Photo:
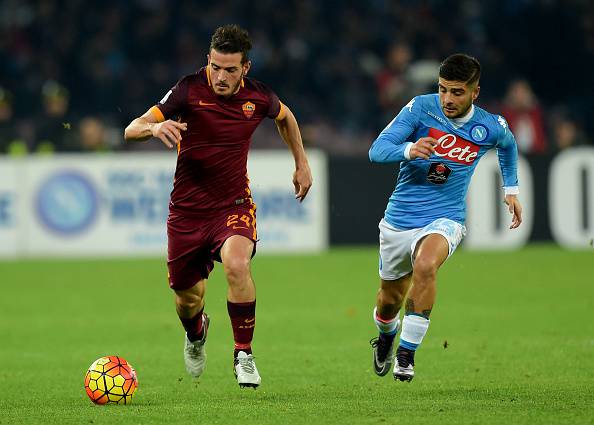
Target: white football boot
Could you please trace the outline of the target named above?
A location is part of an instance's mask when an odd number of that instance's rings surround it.
[[[202,339],[191,342],[185,334],[184,360],[187,372],[194,378],[198,378],[203,372],[205,368],[207,355],[206,357],[205,345],[209,323],[209,317],[204,313],[203,318],[204,333]]]
[[[259,386],[261,382],[261,378],[259,374],[252,354],[247,354],[243,351],[239,351],[234,361],[234,369],[237,380],[240,387],[251,387],[255,388]]]
[[[414,351],[409,350],[399,347],[397,351],[397,354],[394,360],[394,364],[393,375],[395,380],[410,382],[414,377]]]

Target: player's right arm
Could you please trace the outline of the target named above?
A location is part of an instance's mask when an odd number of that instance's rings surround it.
[[[380,134],[377,139],[373,142],[369,152],[369,157],[371,162],[384,163],[398,162],[417,158],[428,159],[434,151],[438,142],[434,138],[428,137],[421,137],[415,143],[409,140],[411,136],[417,128],[420,108],[420,101],[417,96],[410,101]]]
[[[125,140],[130,141],[143,141],[153,137],[157,138],[168,147],[171,148],[178,145],[182,138],[181,131],[187,131],[187,124],[168,119],[180,114],[185,109],[189,81],[188,77],[184,77],[170,90],[168,91],[158,104],[152,107],[141,116],[133,120],[125,130],[124,135]]]
[[[187,124],[171,120],[164,120],[163,114],[154,110],[158,109],[155,105],[141,116],[133,120],[126,128],[124,134],[125,141],[144,141],[153,137],[157,138],[168,147],[172,148],[178,144],[181,140],[181,131],[187,131]]]

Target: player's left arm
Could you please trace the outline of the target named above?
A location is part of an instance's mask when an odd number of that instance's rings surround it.
[[[505,195],[505,199],[504,201],[508,207],[510,214],[512,214],[512,223],[509,228],[512,229],[519,227],[522,221],[522,208],[520,202],[517,197],[518,196],[509,194]]]
[[[503,184],[505,196],[504,200],[512,217],[511,229],[519,227],[522,221],[522,207],[518,197],[519,189],[517,173],[518,153],[517,145],[514,137],[506,122],[502,117],[498,117],[498,123],[501,133],[497,145],[497,150],[498,158],[503,180]]]
[[[295,160],[295,171],[293,175],[293,182],[295,189],[295,196],[300,202],[304,200],[313,182],[311,172],[304,148],[301,135],[297,121],[290,109],[285,105],[280,102],[280,110],[274,121],[281,137],[288,146]]]

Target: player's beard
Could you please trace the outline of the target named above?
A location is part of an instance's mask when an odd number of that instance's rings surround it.
[[[240,77],[236,83],[228,93],[229,94],[220,94],[225,97],[229,97],[237,93],[237,92],[245,74],[244,74],[243,70],[242,73]]]
[[[457,119],[463,117],[467,114],[470,109],[472,105],[472,101],[467,105],[465,105],[465,106],[460,112],[453,116],[449,116],[446,114],[445,113],[445,105],[442,105],[442,111],[443,109],[445,115],[450,119]]]
[[[238,92],[239,88],[240,85],[243,78],[243,73],[242,75],[233,88],[230,95],[232,95]]]

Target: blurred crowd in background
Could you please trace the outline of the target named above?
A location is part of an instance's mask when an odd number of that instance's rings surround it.
[[[484,67],[478,105],[505,116],[515,134],[520,151],[533,154],[552,153],[573,145],[594,144],[594,2],[590,0],[410,1],[369,0],[358,2],[299,0],[216,1],[164,0],[109,1],[83,0],[50,1],[0,0],[0,154],[12,154],[164,148],[158,142],[127,145],[123,140],[123,127],[158,101],[183,75],[195,72],[205,64],[211,33],[221,24],[238,23],[249,31],[253,41],[251,76],[272,87],[298,118],[306,145],[320,148],[334,154],[365,155],[372,140],[414,95],[436,91],[438,63],[451,53],[464,52],[476,56]],[[252,145],[257,148],[284,147],[271,122],[257,130]]]

